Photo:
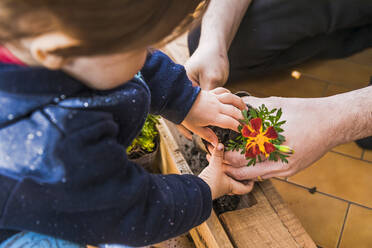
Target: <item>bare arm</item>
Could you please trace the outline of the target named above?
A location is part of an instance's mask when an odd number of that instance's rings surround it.
[[[210,45],[213,43],[219,48],[227,51],[237,31],[241,21],[247,9],[251,2],[251,0],[212,0],[204,17],[202,21],[201,35],[200,39],[199,46]]]
[[[225,84],[227,80],[229,72],[229,63],[227,55],[227,52],[232,41],[239,27],[241,21],[244,16],[247,9],[251,2],[251,0],[212,0],[204,17],[203,17],[201,29],[201,35],[198,48],[189,60],[185,65],[188,76],[193,82],[199,84],[203,89],[210,90]]]
[[[362,138],[367,137],[372,135],[372,87],[371,86],[343,94],[341,94],[330,97],[335,116],[337,116],[336,123],[340,136],[338,138],[338,144],[341,144],[353,141]]]

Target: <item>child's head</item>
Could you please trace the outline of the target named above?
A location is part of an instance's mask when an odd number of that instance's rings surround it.
[[[99,88],[111,88],[122,82],[130,79],[143,65],[146,54],[146,47],[175,37],[184,31],[193,19],[192,15],[202,0],[148,0],[0,0],[0,42],[4,44],[29,64],[46,66],[51,69],[63,69],[94,87]],[[99,83],[106,83],[109,85],[103,85]]]

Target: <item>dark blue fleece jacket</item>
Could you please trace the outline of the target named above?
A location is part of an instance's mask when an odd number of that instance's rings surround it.
[[[10,230],[20,231],[25,230],[50,235],[82,244],[120,243],[135,246],[140,246],[158,242],[183,233],[206,220],[211,213],[211,194],[208,185],[196,176],[190,175],[158,175],[150,174],[128,160],[125,151],[127,147],[139,132],[148,113],[159,114],[176,123],[180,123],[188,113],[200,90],[192,86],[186,75],[183,67],[172,62],[167,56],[159,51],[149,55],[141,72],[142,77],[137,76],[116,89],[105,91],[99,91],[91,89],[60,71],[51,71],[47,69],[0,64],[0,229],[0,233],[8,234]]]

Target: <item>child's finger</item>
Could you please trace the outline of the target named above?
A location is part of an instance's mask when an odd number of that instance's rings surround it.
[[[239,97],[230,93],[225,93],[216,96],[218,100],[222,103],[232,105],[236,107],[241,110],[247,109],[246,108],[246,106],[242,99]]]
[[[210,164],[211,159],[211,155],[207,154],[206,157],[207,160]],[[228,161],[223,160],[223,165],[224,167],[227,166],[231,166],[226,162]]]
[[[190,140],[192,140],[192,133],[186,128],[182,125],[176,125],[177,128],[180,133],[185,137]]]
[[[217,146],[218,142],[218,139],[216,135],[210,128],[206,127],[195,127],[192,131],[203,139],[212,144],[215,146]]]
[[[237,120],[231,117],[226,115],[221,114],[214,120],[216,121],[212,124],[214,125],[222,128],[234,130],[234,131],[238,132],[238,126],[241,124]]]
[[[207,160],[210,164],[210,161],[211,155],[207,154],[206,157]]]
[[[237,108],[235,106],[224,104],[222,104],[220,108],[221,113],[222,113],[231,117],[237,120],[243,120],[244,118],[241,111]]]
[[[254,185],[254,181],[249,181],[245,183],[240,182],[235,180],[231,178],[229,179],[230,181],[231,189],[231,193],[239,195],[243,195],[248,193],[252,191]]]
[[[223,144],[219,143],[215,148],[210,158],[210,164],[222,166],[223,162],[224,154],[224,148]]]
[[[208,152],[211,154],[213,152],[214,148],[211,144],[208,144],[207,147]]]
[[[218,87],[214,89],[209,91],[212,93],[218,95],[225,93],[229,93],[231,92],[227,89],[222,87]]]

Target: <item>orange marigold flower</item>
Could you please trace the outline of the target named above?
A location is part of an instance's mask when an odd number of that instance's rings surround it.
[[[275,146],[269,141],[271,140],[278,139],[278,135],[273,126],[268,127],[263,133],[263,127],[261,118],[254,118],[250,120],[250,125],[244,125],[241,132],[243,137],[247,138],[246,150],[245,155],[247,157],[254,158],[260,154],[264,154],[267,158],[268,155],[276,150]]]

